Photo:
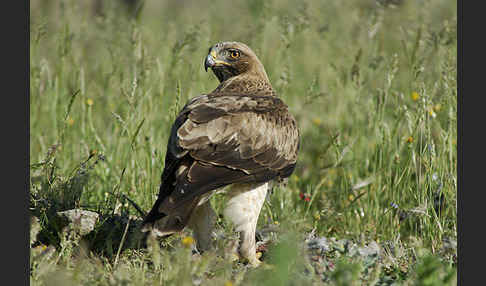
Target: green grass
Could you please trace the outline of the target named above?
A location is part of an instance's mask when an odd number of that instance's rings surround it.
[[[39,234],[31,249],[31,284],[36,285],[67,285],[62,281],[94,285],[192,285],[198,281],[205,285],[224,285],[229,281],[235,285],[388,285],[393,282],[408,285],[454,285],[456,277],[456,249],[446,247],[446,241],[456,241],[457,158],[456,3],[452,1],[408,1],[397,7],[380,7],[373,1],[250,1],[208,1],[147,1],[134,17],[113,1],[107,1],[103,14],[96,14],[89,1],[30,1],[30,173],[31,211],[39,220]],[[141,214],[126,200],[126,196],[147,212],[157,196],[170,127],[177,113],[189,98],[212,91],[218,84],[214,75],[204,72],[203,59],[211,45],[224,39],[246,42],[261,59],[274,87],[296,117],[301,133],[301,146],[297,168],[287,185],[275,188],[260,215],[258,228],[278,227],[280,231],[272,232],[262,268],[252,269],[241,263],[232,263],[222,258],[223,241],[219,250],[196,257],[180,241],[189,232],[156,242],[121,242],[127,222],[115,218],[130,218],[133,223]],[[394,246],[374,261],[354,255],[351,247],[329,251],[318,265],[333,264],[320,272],[304,253],[305,235],[313,231],[315,235],[350,241],[358,247],[374,240],[384,248]],[[53,213],[77,207],[96,211],[102,216],[93,233],[81,239],[55,222]],[[220,214],[225,197],[214,196],[211,203]],[[222,219],[218,222],[225,236],[232,236],[231,226]]]

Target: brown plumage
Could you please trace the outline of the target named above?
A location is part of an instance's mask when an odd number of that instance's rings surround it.
[[[283,179],[291,175],[296,165],[299,142],[299,134],[295,120],[282,100],[277,97],[269,81],[263,66],[251,49],[244,44],[236,42],[222,42],[211,47],[205,61],[205,69],[211,68],[221,83],[212,93],[194,98],[187,103],[174,122],[168,144],[163,174],[158,198],[144,221],[143,231],[151,230],[158,235],[166,235],[181,231],[187,224],[194,230],[198,248],[204,250],[211,248],[214,222],[214,213],[207,199],[216,190],[229,185],[233,186],[228,192],[230,199],[224,213],[235,225],[242,237],[239,253],[253,264],[260,263],[255,256],[255,232],[256,222],[267,191],[269,181]]]

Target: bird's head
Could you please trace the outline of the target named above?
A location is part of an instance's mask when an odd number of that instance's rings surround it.
[[[256,76],[269,80],[262,64],[253,51],[245,44],[238,42],[221,42],[210,47],[204,63],[205,71],[210,67],[221,83],[230,78],[241,75]]]

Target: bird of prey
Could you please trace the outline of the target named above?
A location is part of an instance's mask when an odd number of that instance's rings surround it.
[[[299,146],[299,133],[295,118],[288,112],[288,106],[280,99],[274,91],[262,64],[253,51],[245,44],[238,42],[220,42],[210,48],[204,63],[205,71],[210,67],[220,83],[214,91],[191,99],[179,113],[173,124],[168,142],[164,169],[161,177],[162,181],[157,200],[143,222],[142,231],[151,231],[158,236],[165,236],[181,231],[187,226],[193,230],[197,248],[202,251],[214,248],[214,228],[216,215],[208,200],[211,195],[223,189],[229,197],[223,213],[225,218],[232,222],[240,236],[237,255],[248,260],[253,265],[257,266],[260,262],[256,256],[255,233],[258,217],[265,199],[271,181],[280,181],[290,176],[295,169]]]

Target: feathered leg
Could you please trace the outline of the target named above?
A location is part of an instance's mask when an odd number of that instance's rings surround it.
[[[247,259],[252,265],[257,266],[262,262],[256,257],[256,244],[255,237],[256,227],[261,209],[265,200],[268,188],[268,183],[258,185],[254,184],[239,184],[233,185],[227,194],[229,198],[223,215],[230,220],[234,225],[236,231],[240,233],[240,240],[239,253],[242,257]]]

